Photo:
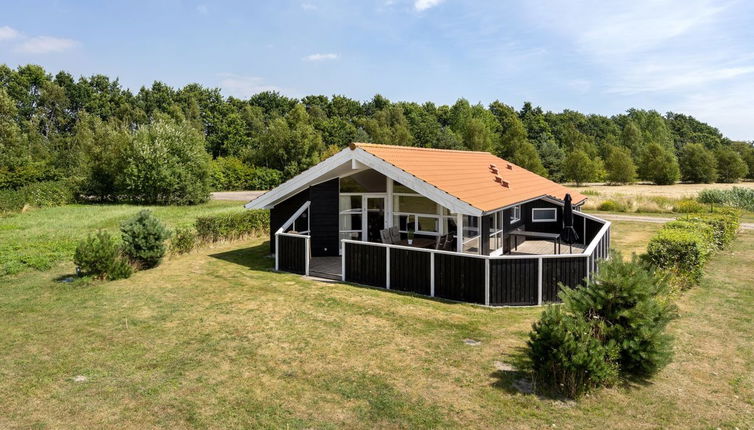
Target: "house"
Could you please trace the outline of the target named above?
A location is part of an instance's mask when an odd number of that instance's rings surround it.
[[[587,197],[489,153],[355,143],[248,203],[247,209],[271,209],[270,247],[275,256],[277,270],[335,278],[349,282],[486,305],[534,305],[557,300],[559,284],[575,286],[596,270],[598,260],[607,258],[610,240],[610,223],[579,211]],[[576,234],[563,237],[564,227]]]

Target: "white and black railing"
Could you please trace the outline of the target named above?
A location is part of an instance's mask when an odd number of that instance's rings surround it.
[[[597,262],[609,257],[610,235],[610,223],[587,215],[589,222],[598,222],[600,226],[594,226],[591,242],[583,254],[516,255],[488,256],[387,244],[347,240],[342,240],[342,280],[355,283],[458,301],[494,306],[515,305],[534,305],[557,301],[561,285],[575,287],[597,270]]]
[[[309,275],[311,240],[309,233],[309,216],[308,211],[311,203],[307,201],[275,232],[275,270],[301,274],[304,275]]]

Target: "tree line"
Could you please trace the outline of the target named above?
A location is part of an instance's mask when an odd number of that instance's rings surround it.
[[[452,105],[391,101],[378,94],[366,103],[343,96],[314,95],[296,99],[273,92],[261,92],[246,99],[223,97],[219,89],[190,84],[178,89],[157,81],[133,94],[116,80],[103,75],[75,78],[64,70],[52,75],[36,64],[12,68],[0,64],[0,188],[18,188],[34,182],[73,178],[80,192],[93,198],[114,199],[125,195],[140,201],[167,201],[164,190],[143,190],[151,183],[168,180],[175,184],[185,163],[198,174],[182,176],[218,188],[269,187],[295,175],[355,141],[434,148],[488,151],[556,181],[630,183],[641,179],[664,185],[679,180],[695,182],[734,182],[744,177],[754,178],[754,147],[751,142],[735,142],[723,136],[719,130],[688,115],[635,109],[611,117],[566,110],[555,114],[526,102],[519,110],[496,100],[487,106],[460,99]],[[173,160],[166,167],[160,161]]]

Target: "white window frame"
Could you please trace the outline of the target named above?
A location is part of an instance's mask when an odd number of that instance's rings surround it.
[[[510,222],[511,224],[517,222],[521,221],[521,205],[517,205],[512,207],[512,210]]]
[[[557,222],[557,215],[558,213],[557,208],[532,208],[532,222],[534,223],[553,222]],[[552,212],[553,216],[552,218],[542,219],[535,219],[535,212]]]
[[[493,239],[496,238],[496,242],[500,244],[500,246],[495,248],[490,248],[490,255],[501,255],[503,248],[504,225],[503,220],[503,211],[498,211],[490,214],[491,218],[490,222],[491,224],[491,233],[489,233],[489,243],[492,243]]]

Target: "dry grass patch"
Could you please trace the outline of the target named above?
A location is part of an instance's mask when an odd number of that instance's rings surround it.
[[[273,273],[265,244],[255,240],[223,245],[168,260],[162,266],[121,281],[88,285],[57,283],[54,278],[71,270],[67,264],[45,273],[32,272],[0,281],[0,378],[0,427],[100,428],[191,427],[234,428],[552,428],[604,428],[662,428],[743,427],[752,422],[752,370],[754,366],[751,276],[739,268],[754,266],[754,234],[749,233],[712,260],[703,287],[691,291],[681,300],[682,316],[672,327],[678,337],[676,361],[649,384],[603,390],[577,403],[544,399],[518,393],[510,384],[523,375],[497,369],[496,362],[515,363],[539,308],[489,309],[471,305],[444,302],[365,287],[311,281],[296,275]],[[644,247],[654,225],[616,221],[612,238],[624,252]],[[464,344],[466,338],[482,341],[477,347]],[[76,375],[86,376],[86,382],[74,382]]]

